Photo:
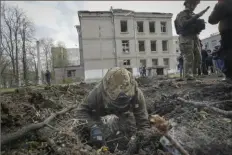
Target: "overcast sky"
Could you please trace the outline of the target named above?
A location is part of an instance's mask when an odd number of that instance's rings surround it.
[[[49,37],[53,38],[56,41],[62,41],[67,45],[65,46],[70,48],[74,47],[78,47],[78,39],[77,32],[73,25],[79,24],[78,16],[77,11],[81,10],[98,11],[105,10],[105,11],[110,9],[110,5],[114,8],[119,8],[145,12],[154,12],[173,13],[173,21],[177,14],[184,8],[183,1],[166,1],[162,2],[158,1],[67,1],[69,2],[61,1],[13,1],[8,1],[7,4],[13,5],[17,5],[24,10],[29,18],[35,22],[36,28],[36,38]],[[194,13],[197,13],[202,10],[208,6],[211,7],[202,18],[204,18],[206,22],[208,21],[208,17],[217,1],[201,1]],[[207,37],[213,33],[218,32],[217,25],[211,25],[207,23],[206,30],[203,31],[200,36],[201,39]],[[173,25],[173,34],[176,35],[175,31]]]

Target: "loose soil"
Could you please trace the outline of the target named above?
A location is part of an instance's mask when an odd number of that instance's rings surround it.
[[[136,80],[144,93],[149,114],[158,114],[168,119],[172,126],[169,135],[183,146],[188,151],[190,155],[231,155],[232,149],[232,119],[206,109],[197,107],[192,104],[184,103],[178,100],[178,97],[188,100],[210,104],[219,101],[232,100],[232,85],[222,82],[215,78],[205,78],[198,81],[181,81],[177,79],[170,79],[140,78]],[[96,83],[89,84],[81,83],[81,84],[62,86],[55,86],[43,88],[20,88],[13,92],[2,93],[0,97],[1,99],[1,135],[2,137],[10,133],[16,132],[23,127],[32,123],[38,123],[43,121],[53,113],[57,112],[66,107],[80,103]],[[22,138],[1,147],[1,154],[6,155],[45,154],[49,155],[60,154],[74,155],[85,154],[96,154],[96,150],[93,147],[89,146],[83,137],[78,136],[86,124],[84,120],[78,120],[76,110],[73,110],[57,117],[48,125],[36,131],[31,132]],[[122,139],[112,139],[114,146],[117,144],[117,149],[113,149],[112,154],[122,154],[124,150],[119,151],[120,145],[126,146]],[[214,105],[216,107],[229,112],[232,110],[232,101],[227,103]],[[149,146],[147,149],[141,150],[139,154],[162,154],[153,147]],[[165,141],[162,141],[163,146],[168,145]],[[169,151],[162,148],[165,153]]]

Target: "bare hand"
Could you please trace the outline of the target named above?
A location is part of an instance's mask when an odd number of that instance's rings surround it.
[[[209,5],[208,7],[199,13],[198,12],[199,17],[200,17],[206,13],[210,7]]]

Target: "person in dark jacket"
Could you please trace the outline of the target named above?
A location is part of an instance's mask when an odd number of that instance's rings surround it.
[[[211,50],[207,50],[207,54],[208,56],[206,58],[206,68],[207,72],[210,70],[211,75],[213,72],[214,74],[213,61],[213,57],[211,53]]]
[[[180,78],[183,78],[183,65],[184,63],[183,56],[181,53],[179,57],[178,56],[178,60],[179,64],[178,62],[178,68],[180,71]]]
[[[208,56],[208,54],[206,50],[207,49],[202,49],[201,51],[202,65],[202,72],[204,75],[208,75],[208,71],[206,65],[206,60]]]
[[[230,0],[218,0],[218,1],[208,19],[208,21],[209,23],[214,25],[219,23],[219,27],[218,27],[221,37],[221,49],[219,53],[220,57],[224,59],[224,67],[223,71],[228,81],[232,82],[232,42],[231,44],[232,38],[232,1]]]
[[[223,77],[221,76],[225,77],[225,75],[223,73],[223,69],[225,68],[224,65],[224,60],[219,57],[218,56],[218,52],[220,49],[220,45],[219,45],[215,46],[215,47],[212,53],[213,59],[215,66],[215,70],[216,70],[219,77]]]
[[[46,81],[49,86],[51,85],[51,74],[49,70],[46,70],[45,77],[46,77]]]

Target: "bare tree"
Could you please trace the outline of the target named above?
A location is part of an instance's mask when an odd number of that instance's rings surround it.
[[[24,14],[22,10],[17,7],[10,7],[3,3],[1,10],[1,17],[2,21],[1,24],[2,32],[1,34],[2,38],[2,42],[1,42],[4,52],[9,56],[11,60],[11,64],[13,69],[12,71],[14,76],[15,82],[17,85],[18,87],[19,83],[19,50],[18,43],[20,42],[18,37],[21,21],[20,23],[21,18],[23,15]]]
[[[28,52],[26,48],[27,45],[30,46],[30,40],[32,39],[34,32],[34,26],[32,22],[26,17],[22,18],[20,30],[21,39],[22,43],[22,59],[24,80],[26,85],[28,84],[28,73],[27,62],[28,64],[27,59],[27,52]]]
[[[66,46],[64,42],[62,41],[58,41],[56,45],[58,47],[66,48]]]
[[[52,38],[42,38],[40,41],[42,48],[43,52],[42,50],[42,54],[46,55],[45,56],[45,59],[46,69],[49,70],[49,68],[52,68],[51,63],[51,49],[54,44],[53,42],[54,42]]]
[[[6,55],[6,59],[10,59],[10,64],[9,71],[7,72],[11,72],[14,78],[14,84],[18,86],[19,86],[20,78],[19,74],[20,72],[20,63],[19,61],[22,57],[22,59],[24,78],[27,82],[27,74],[26,49],[27,44],[30,44],[30,38],[32,38],[34,28],[33,23],[29,20],[28,19],[23,11],[23,10],[16,6],[9,6],[4,3],[3,3],[1,7],[1,39],[1,44],[2,48],[1,52],[5,54]]]
[[[38,83],[38,71],[37,62],[37,58],[36,45],[29,45],[31,46],[27,46],[27,52],[28,56],[27,60],[28,64],[28,70],[32,70],[35,74],[35,76],[33,80],[36,82],[34,83]]]

